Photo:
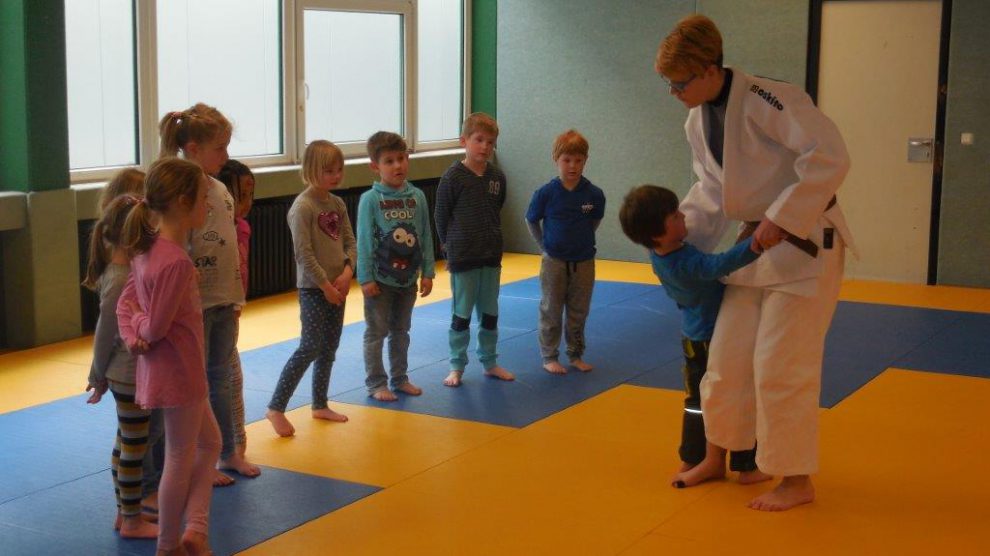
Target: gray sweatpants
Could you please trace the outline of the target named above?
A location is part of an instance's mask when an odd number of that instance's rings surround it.
[[[540,272],[541,294],[539,317],[539,338],[542,356],[545,363],[558,360],[563,312],[566,310],[566,326],[565,330],[566,352],[571,360],[579,358],[583,355],[585,348],[584,328],[589,311],[595,279],[595,259],[578,262],[565,262],[543,253]]]

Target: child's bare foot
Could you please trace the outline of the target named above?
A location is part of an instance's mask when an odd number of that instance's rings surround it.
[[[418,387],[412,383],[408,381],[396,387],[396,390],[405,394],[413,396],[418,396],[422,394],[422,389]]]
[[[386,387],[382,387],[372,393],[371,397],[378,401],[389,402],[396,401],[398,397]]]
[[[543,369],[552,374],[557,374],[559,375],[566,374],[567,370],[562,364],[555,360],[551,360],[543,364]]]
[[[258,466],[250,463],[243,455],[235,453],[226,459],[221,459],[219,463],[219,468],[223,470],[232,470],[243,476],[251,478],[259,476],[262,472]]]
[[[696,464],[686,463],[688,462],[682,462],[682,463],[678,471],[678,473],[682,473],[687,471],[693,468]]]
[[[484,374],[488,376],[496,378],[500,380],[507,381],[513,381],[515,377],[512,373],[500,366],[495,366],[491,368],[486,370]]]
[[[737,480],[739,484],[745,485],[754,484],[770,480],[774,477],[757,469],[751,471],[746,471],[740,472]]]
[[[804,475],[785,476],[779,485],[773,490],[757,497],[749,502],[748,507],[752,509],[763,511],[784,511],[800,505],[812,502],[815,497],[815,491],[809,476]]]
[[[124,517],[119,529],[121,538],[139,538],[148,539],[157,538],[158,534],[158,526],[142,519],[140,515]]]
[[[243,457],[245,456],[246,452],[246,440],[242,443],[237,443],[235,447],[235,452],[239,455]]]
[[[705,481],[719,479],[723,478],[726,474],[725,467],[725,462],[726,450],[707,441],[705,458],[699,463],[675,475],[672,481],[672,486],[676,488],[685,488],[697,485]]]
[[[235,483],[235,479],[223,473],[218,470],[214,470],[213,487],[224,487],[232,485]]]
[[[282,437],[290,437],[294,435],[295,429],[289,420],[285,417],[284,412],[269,409],[266,413],[266,417],[271,423],[276,433]]]
[[[189,556],[187,550],[180,544],[179,546],[170,550],[156,549],[156,556]]]
[[[158,492],[155,491],[142,499],[141,506],[142,504],[142,511],[147,521],[157,522],[158,510]],[[153,517],[153,520],[149,518]]]
[[[463,371],[452,370],[444,380],[443,383],[445,386],[452,387],[458,387],[462,384],[462,380]]]
[[[570,364],[582,372],[589,372],[593,370],[593,366],[585,362],[579,358],[574,358],[576,359],[571,359]]]
[[[343,423],[348,421],[348,417],[342,414],[336,412],[329,408],[325,408],[321,409],[316,409],[311,412],[314,419],[321,419],[330,421]]]
[[[187,530],[183,535],[181,545],[189,556],[208,556],[212,555],[209,545],[208,539],[206,535],[199,532]]]
[[[118,511],[115,518],[113,527],[115,531],[119,531],[121,528],[123,521],[123,517],[119,510]]]

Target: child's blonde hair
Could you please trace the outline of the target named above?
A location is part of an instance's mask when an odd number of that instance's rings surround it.
[[[552,150],[552,158],[555,162],[562,155],[566,154],[571,155],[582,155],[587,157],[589,152],[589,145],[587,139],[574,129],[570,129],[556,137]]]
[[[96,290],[98,281],[110,262],[112,248],[121,246],[121,235],[127,219],[133,208],[143,201],[139,196],[125,193],[112,198],[105,206],[101,207],[102,213],[91,232],[88,248],[88,259],[86,275],[82,285],[91,290]]]
[[[380,131],[375,133],[368,139],[366,148],[371,161],[377,164],[381,155],[386,152],[407,152],[408,148],[407,144],[401,136],[394,132]]]
[[[126,194],[137,196],[143,196],[144,192],[144,185],[145,173],[135,168],[127,168],[118,172],[104,188],[99,196],[98,205],[98,212],[99,216],[103,215],[110,203],[120,196]]]
[[[469,115],[463,123],[461,137],[466,138],[475,132],[482,131],[490,134],[497,138],[499,131],[498,125],[495,119],[486,113],[480,112],[476,112]]]
[[[302,165],[300,171],[302,179],[308,186],[316,187],[319,182],[321,175],[325,169],[343,165],[343,155],[341,149],[331,142],[326,140],[317,140],[311,142],[307,147],[304,153]]]
[[[202,103],[198,103],[183,111],[170,112],[163,117],[159,123],[160,147],[159,157],[174,156],[189,142],[195,142],[199,144],[205,144],[222,136],[229,135],[232,131],[232,124],[221,112],[214,107]]]
[[[174,157],[168,157],[159,160],[152,164],[146,177],[146,195],[143,200],[135,205],[126,218],[118,246],[124,248],[130,257],[148,251],[158,234],[152,218],[152,211],[162,214],[167,212],[176,203],[182,204],[188,211],[195,205],[201,182],[205,176],[203,170],[194,163]]]
[[[723,66],[723,43],[721,35],[714,22],[706,16],[696,14],[682,19],[661,43],[655,59],[655,71],[666,76],[701,75],[710,65]]]

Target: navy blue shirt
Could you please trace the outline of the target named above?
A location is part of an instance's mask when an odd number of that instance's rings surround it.
[[[682,332],[687,338],[697,341],[707,341],[711,339],[725,287],[718,279],[754,261],[759,255],[751,250],[752,238],[748,238],[721,254],[706,254],[686,242],[681,248],[662,256],[651,250],[650,256],[653,269],[668,295],[678,304],[683,316]]]
[[[594,222],[604,218],[605,198],[603,191],[585,178],[581,178],[573,191],[566,190],[558,176],[534,192],[526,216],[527,222],[536,223],[542,221],[544,250],[552,257],[569,262],[579,262],[594,258],[596,252],[595,245],[595,229]]]

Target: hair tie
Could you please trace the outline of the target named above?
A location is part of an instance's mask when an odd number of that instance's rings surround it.
[[[183,116],[182,112],[174,111],[168,113],[169,118],[173,119],[176,121],[176,125],[177,124],[181,123]]]

